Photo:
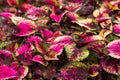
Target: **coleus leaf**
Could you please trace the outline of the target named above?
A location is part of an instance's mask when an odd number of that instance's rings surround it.
[[[89,69],[89,75],[92,77],[96,77],[99,73],[99,69],[100,69],[98,64],[92,64]]]
[[[29,39],[28,37],[26,41],[30,43],[38,43],[44,41],[38,36],[30,36]]]
[[[32,65],[33,64],[32,60],[33,56],[33,52],[31,51],[27,51],[25,52],[23,53],[25,54],[19,54],[21,55],[17,56],[17,60],[19,61],[24,65]]]
[[[3,42],[1,43],[0,44],[0,49],[2,49],[8,45],[12,43],[10,42]]]
[[[41,53],[41,54],[45,54],[48,50],[48,45],[44,42],[39,42],[41,43],[36,42],[35,44],[37,51]]]
[[[93,25],[93,20],[90,18],[86,19],[80,19],[76,21],[74,21],[75,23],[89,30],[92,30],[94,28]]]
[[[112,74],[119,75],[120,73],[120,61],[116,59],[112,59],[108,57],[109,58],[105,58],[101,60],[101,64],[103,69],[107,72]]]
[[[10,6],[17,5],[19,4],[19,0],[7,0],[7,1]]]
[[[47,65],[45,62],[44,58],[43,57],[39,55],[35,55],[32,60],[32,61],[37,62],[45,66],[46,65]]]
[[[11,52],[7,50],[0,50],[0,64],[7,64],[7,65],[11,64],[11,63],[13,60],[13,56],[12,52]]]
[[[104,38],[105,38],[111,33],[113,32],[110,30],[101,30],[99,34],[101,36]]]
[[[113,27],[113,33],[118,36],[120,36],[120,24],[115,24]]]
[[[109,52],[109,56],[114,57],[112,58],[120,59],[120,49],[119,44],[120,46],[120,40],[118,39],[119,40],[114,40],[107,44],[109,45],[106,46]]]
[[[18,75],[17,71],[10,67],[6,65],[1,65],[0,68],[0,80],[12,79],[13,78],[17,77],[17,73]]]
[[[9,19],[14,16],[15,16],[15,15],[9,12],[1,12],[0,15],[1,16],[7,19]]]
[[[76,62],[75,63],[71,62],[73,63],[69,64],[62,69],[60,71],[60,75],[61,75],[60,79],[71,80],[80,80],[78,79],[83,80],[87,80],[88,72],[86,65],[82,64],[84,63]],[[81,75],[81,73],[82,73],[82,74]]]
[[[59,60],[57,56],[57,53],[54,51],[50,51],[44,55],[45,60]]]
[[[72,44],[73,43],[72,38],[72,37],[68,35],[64,35],[62,36],[56,37],[52,43],[54,44],[61,43],[59,44],[64,45],[64,47],[68,45],[68,44]]]
[[[18,56],[26,52],[28,52],[32,50],[33,48],[34,47],[29,44],[24,44],[18,48],[15,54],[17,55],[15,56]]]
[[[25,21],[21,21],[18,25],[18,27],[19,31],[14,35],[19,36],[27,36],[32,34],[35,33],[35,26],[36,26],[34,22],[29,20],[23,20]]]
[[[97,22],[100,23],[101,23],[110,19],[112,18],[110,17],[99,17],[98,19],[97,17]]]
[[[84,38],[81,42],[81,44],[87,44],[91,42],[97,41],[100,40],[98,41],[103,40],[105,39],[101,36],[99,35],[91,35],[93,36],[88,36]]]
[[[66,12],[59,14],[52,13],[50,16],[52,19],[59,23],[65,14]]]
[[[104,7],[100,7],[99,9],[94,10],[93,15],[94,17],[98,17],[107,16],[105,15],[109,16],[107,14],[109,13],[108,9]]]
[[[34,7],[29,8],[26,14],[26,16],[30,19],[34,20],[38,20],[39,18],[43,19],[42,18],[46,19],[45,18],[48,14],[47,10],[46,10],[42,8],[36,7],[32,6]]]
[[[16,43],[12,43],[6,46],[6,49],[12,52],[16,52],[16,51],[18,48],[18,43],[14,42]]]
[[[10,51],[6,50],[0,50],[0,55],[4,55],[10,58],[12,58],[12,53]]]
[[[15,25],[18,25],[21,21],[25,21],[26,19],[22,17],[13,16],[11,17],[10,18]]]
[[[85,48],[79,49],[76,48],[76,44],[69,44],[71,45],[67,45],[65,48],[66,54],[67,52],[67,57],[72,61],[79,61],[84,59],[88,57],[89,55],[89,51],[86,49]]]
[[[53,44],[55,45],[51,45],[49,48],[49,49],[48,53],[52,51],[56,52],[56,55],[60,55],[62,53],[64,46],[60,44]]]
[[[76,21],[80,18],[79,15],[73,12],[69,12],[66,14],[72,21]]]
[[[18,70],[19,75],[20,75],[18,79],[22,79],[20,80],[24,79],[24,77],[28,74],[29,68],[26,66],[20,66],[20,68]]]
[[[51,12],[50,17],[54,20],[59,23],[62,19],[63,17],[67,12],[68,11],[65,11],[61,13],[57,14],[56,12],[58,8],[53,7],[52,14]]]
[[[46,2],[54,6],[59,6],[59,4],[58,0],[45,0]]]
[[[119,3],[120,5],[120,1],[118,0],[114,1],[112,1],[106,2],[108,1],[104,2],[103,6],[104,5],[106,7],[111,9],[112,10],[120,10],[118,6]]]
[[[47,29],[42,29],[44,30],[41,30],[42,37],[45,38],[46,41],[49,41],[53,36],[53,32]]]

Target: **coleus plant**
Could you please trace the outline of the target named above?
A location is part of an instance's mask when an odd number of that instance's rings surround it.
[[[119,29],[120,25],[120,0],[100,0],[102,1],[96,0],[1,0],[0,3],[0,72],[0,80],[5,80],[9,79],[16,80],[70,80],[115,80],[120,79],[120,46],[119,48],[120,41],[119,36],[120,38],[120,33]]]

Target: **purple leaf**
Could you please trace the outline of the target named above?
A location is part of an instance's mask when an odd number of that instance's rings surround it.
[[[31,51],[25,51],[27,52],[23,52],[25,53],[18,56],[17,57],[17,58],[22,64],[27,65],[32,65],[33,64],[32,60],[33,56],[33,52]]]
[[[114,57],[112,58],[120,59],[120,40],[113,40],[115,41],[110,41],[112,42],[108,43],[108,45],[106,46],[109,52],[109,56]]]
[[[92,77],[96,77],[99,73],[99,69],[100,69],[98,64],[92,64],[89,69],[89,75]]]
[[[0,50],[0,55],[4,55],[10,58],[12,58],[12,53],[10,51],[6,50]]]
[[[33,34],[35,31],[35,23],[33,21],[27,20],[23,20],[25,21],[21,21],[18,25],[18,27],[19,31],[14,35],[19,36],[27,36]]]
[[[0,68],[0,80],[4,80],[13,78],[17,77],[17,71],[16,71],[12,68],[6,65],[1,65]]]
[[[87,80],[88,75],[88,71],[85,65],[79,62],[75,62],[77,63],[72,63],[69,65],[68,65],[62,69],[61,68],[60,74],[61,72],[60,76],[61,76],[60,80]],[[71,66],[71,64],[72,64],[72,65]]]
[[[101,64],[103,69],[107,72],[112,74],[119,75],[120,73],[120,61],[116,59],[106,58],[105,58],[101,60]]]
[[[115,24],[113,27],[113,33],[118,36],[120,36],[120,24]]]

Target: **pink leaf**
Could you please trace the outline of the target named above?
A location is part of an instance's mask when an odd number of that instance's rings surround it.
[[[113,27],[113,33],[118,36],[120,36],[120,24],[115,24]]]
[[[112,58],[120,59],[120,40],[113,40],[115,41],[110,41],[112,42],[108,43],[107,47],[109,52],[109,56],[114,57]]]
[[[42,56],[38,55],[35,55],[32,60],[39,63],[43,65],[45,65],[45,62]]]
[[[26,21],[21,21],[18,25],[18,27],[19,31],[14,35],[18,36],[27,36],[33,34],[35,31],[35,23],[29,20],[24,20]]]
[[[13,78],[17,77],[17,71],[16,71],[12,68],[6,65],[1,65],[0,68],[0,80],[10,79]]]
[[[32,36],[26,40],[28,41],[26,42],[33,43],[31,42],[35,43],[38,42],[36,43],[42,42],[42,39],[38,36]]]
[[[0,50],[0,54],[2,54],[10,58],[12,58],[12,53],[10,51],[6,50]]]
[[[47,29],[42,29],[44,30],[41,30],[42,37],[46,38],[44,39],[48,41],[49,41],[49,39],[53,37],[53,32]]]
[[[81,44],[85,44],[96,41],[100,40],[104,40],[104,38],[102,36],[98,35],[94,35],[92,36],[88,36],[81,41]]]
[[[11,18],[11,17],[15,15],[9,12],[2,12],[1,11],[0,16],[2,16],[7,19]]]
[[[16,56],[18,56],[24,53],[32,50],[32,46],[28,44],[23,44],[25,45],[20,46],[16,52]]]
[[[21,80],[28,74],[29,68],[26,66],[21,66],[18,70],[18,72],[20,75],[19,79],[21,79]]]
[[[62,53],[64,46],[59,44],[53,44],[55,45],[51,45],[49,49],[49,52],[52,51],[56,52],[56,55],[60,55]]]
[[[71,36],[65,35],[64,36],[60,36],[54,39],[56,40],[53,41],[53,44],[61,43],[60,44],[65,46],[69,44],[72,44],[73,43],[72,38]]]

